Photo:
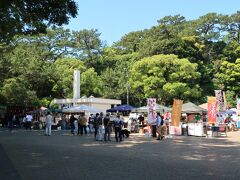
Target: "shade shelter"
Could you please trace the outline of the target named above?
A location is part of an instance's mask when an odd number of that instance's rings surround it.
[[[62,110],[62,112],[68,113],[72,113],[85,112],[94,113],[98,113],[102,111],[98,109],[90,106],[85,105],[81,105],[79,106],[73,106],[69,108],[65,109]]]
[[[236,108],[232,108],[225,111],[227,112],[225,113],[230,114],[237,114],[237,109]]]
[[[172,109],[168,107],[161,105],[157,104],[156,107],[156,111],[163,113],[172,111]],[[143,106],[141,107],[132,109],[132,112],[134,112],[147,113],[148,111],[148,107],[147,106]]]
[[[207,110],[208,108],[208,103],[204,103],[198,106],[200,107]]]
[[[198,106],[191,102],[187,102],[189,103],[184,103],[182,107],[182,113],[193,114],[206,114],[207,112],[207,110],[203,108]]]
[[[107,112],[127,112],[132,110],[133,108],[134,110],[134,107],[130,105],[126,104],[118,106],[117,106],[113,108],[109,109],[107,109]]]

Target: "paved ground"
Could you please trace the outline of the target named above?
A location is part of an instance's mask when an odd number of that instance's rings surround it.
[[[240,131],[228,133],[228,137],[212,138],[185,136],[177,136],[162,141],[158,141],[152,138],[137,134],[131,134],[130,138],[120,143],[113,142],[97,142],[93,140],[93,136],[70,136],[68,132],[55,131],[51,137],[43,136],[43,131],[31,131],[19,130],[11,132],[4,129],[0,129],[0,180],[7,180],[15,179],[30,180],[72,180],[76,179],[103,180],[113,179],[120,180],[128,179],[132,180],[179,179],[214,179],[218,180],[225,179],[240,179]]]

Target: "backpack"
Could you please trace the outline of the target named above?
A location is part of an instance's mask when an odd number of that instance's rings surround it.
[[[94,119],[94,126],[97,127],[100,125],[102,125],[102,117],[100,116],[96,117]]]
[[[116,127],[121,127],[122,123],[122,121],[120,119],[119,121],[115,120],[114,125]]]
[[[161,120],[160,125],[162,126],[164,123],[164,121],[161,117]]]
[[[105,127],[109,126],[110,122],[110,118],[108,117],[104,117],[103,122],[104,120],[104,125]]]

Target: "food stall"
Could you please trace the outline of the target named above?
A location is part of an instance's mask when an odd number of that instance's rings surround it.
[[[207,113],[207,110],[196,105],[193,103],[190,102],[183,104],[182,111],[182,113],[186,114],[186,118],[185,120],[187,123],[187,127],[188,135],[193,136],[205,136],[206,134],[205,127],[206,127],[205,123],[206,119],[205,117]]]

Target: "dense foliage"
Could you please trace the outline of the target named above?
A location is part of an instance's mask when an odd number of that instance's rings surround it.
[[[45,32],[47,27],[51,25],[56,25],[60,26],[69,22],[70,17],[76,17],[77,13],[77,7],[76,3],[72,0],[43,0],[39,1],[21,0],[1,0],[0,5],[0,42],[9,41],[14,35],[21,34],[33,34],[41,32]]]
[[[136,106],[146,104],[146,98],[155,97],[160,104],[171,105],[173,98],[177,98],[198,103],[206,102],[206,97],[214,95],[214,89],[220,89],[226,91],[227,99],[232,107],[235,103],[234,98],[240,95],[240,12],[230,15],[225,15],[210,13],[193,20],[187,21],[182,15],[167,16],[159,20],[156,26],[141,31],[131,32],[125,35],[117,42],[111,46],[106,46],[100,38],[100,34],[97,29],[83,30],[71,32],[70,30],[55,27],[48,30],[43,34],[15,36],[10,45],[0,44],[0,104],[13,104],[18,105],[41,104],[54,98],[72,98],[72,86],[73,72],[76,68],[81,71],[81,96],[90,96],[121,99],[123,104],[128,102]]]

